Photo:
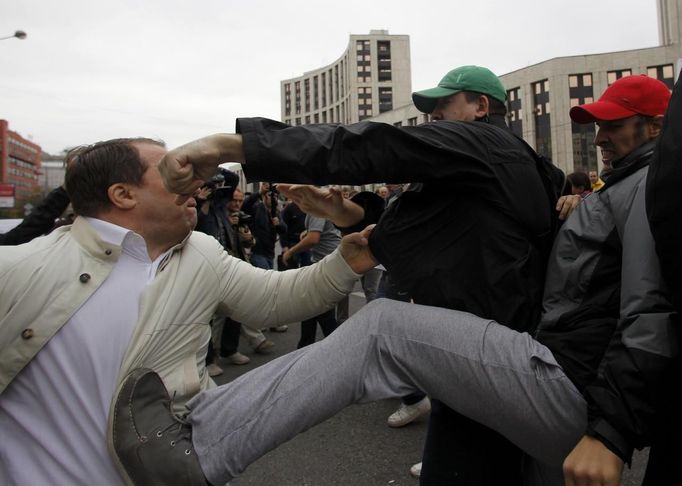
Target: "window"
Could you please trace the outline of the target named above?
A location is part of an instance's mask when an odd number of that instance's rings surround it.
[[[412,117],[407,120],[408,126],[416,126],[417,124],[417,117]]]
[[[664,65],[654,66],[647,68],[647,75],[654,78],[659,80],[665,83],[670,90],[672,90],[674,83],[674,70],[672,64],[668,64]]]
[[[549,94],[549,84],[548,80],[543,80],[532,83],[535,128],[536,134],[535,146],[538,153],[549,158],[552,154],[551,128]],[[582,78],[578,77],[578,85],[580,85]]]
[[[392,87],[379,87],[378,91],[379,101],[379,114],[387,111],[391,111],[393,108]]]
[[[593,142],[595,131],[593,124],[577,124],[571,121],[571,128],[573,159],[573,170],[586,172],[597,169],[597,161],[596,148]],[[593,102],[593,78],[591,73],[582,73],[571,76],[577,77],[578,82],[572,87],[569,78],[569,94],[571,107]]]
[[[372,115],[372,89],[369,87],[357,87],[358,105],[358,115],[360,120],[367,118]]]
[[[607,71],[607,82],[609,86],[619,79],[628,76],[632,75],[632,70],[628,69],[623,69],[621,70]]]
[[[523,133],[521,109],[522,101],[520,95],[520,86],[507,91],[507,114],[510,128],[515,135],[522,137]]]
[[[304,82],[304,91],[305,107],[305,111],[308,112],[310,111],[310,97],[311,99],[310,92],[310,79],[305,79]]]
[[[377,51],[378,73],[378,81],[392,81],[391,51],[390,46],[390,41],[377,41]]]
[[[291,85],[288,83],[284,85],[285,95],[285,115],[289,116],[291,113]]]

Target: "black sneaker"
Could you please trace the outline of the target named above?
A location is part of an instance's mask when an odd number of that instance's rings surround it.
[[[127,475],[126,482],[141,486],[158,485],[178,485],[205,486],[207,482],[203,474],[191,441],[191,427],[187,422],[173,413],[171,399],[160,377],[151,369],[137,369],[127,376],[116,400],[113,421],[113,442],[118,461]]]

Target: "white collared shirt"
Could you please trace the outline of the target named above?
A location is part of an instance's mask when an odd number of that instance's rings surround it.
[[[0,481],[4,484],[31,485],[54,484],[120,485],[122,481],[109,456],[106,444],[107,419],[122,360],[137,321],[140,298],[145,288],[153,279],[165,253],[151,262],[144,238],[132,231],[98,219],[86,218],[103,241],[122,247],[121,255],[107,279],[19,374],[0,397],[0,463],[5,470],[0,472]]]

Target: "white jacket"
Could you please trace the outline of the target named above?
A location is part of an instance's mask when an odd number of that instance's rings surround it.
[[[240,322],[252,322],[264,326],[295,321],[318,314],[331,307],[351,290],[358,277],[337,251],[316,265],[283,272],[265,271],[228,255],[214,238],[194,231],[181,243],[175,246],[159,265],[156,276],[142,293],[138,320],[120,369],[114,399],[117,395],[122,381],[132,370],[143,367],[152,369],[160,375],[178,408],[199,391],[215,386],[205,370],[204,360],[211,331],[208,323],[215,314],[229,316]],[[20,246],[0,247],[0,394],[108,276],[120,254],[121,248],[103,241],[85,219],[78,217],[72,226],[61,227],[49,235]],[[109,449],[112,450],[111,430],[112,416],[110,412],[108,432]]]

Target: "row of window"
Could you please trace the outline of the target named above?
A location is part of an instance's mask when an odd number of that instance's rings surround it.
[[[13,146],[29,152],[29,153],[34,154],[34,155],[39,153],[39,150],[34,147],[14,138],[9,138],[8,142],[10,146]]]
[[[343,98],[348,84],[348,75],[347,70],[343,65],[348,66],[347,56],[333,67],[311,78],[304,79],[303,93],[301,93],[301,81],[294,81],[294,98],[292,107],[291,83],[286,83],[284,87],[285,95],[284,100],[285,116],[291,116],[293,107],[294,114],[300,115],[302,111],[309,112],[336,102]],[[371,40],[357,40],[356,45],[356,78],[358,83],[366,83],[372,81]],[[392,80],[391,48],[390,41],[377,41],[377,80],[383,82]],[[302,99],[306,101],[302,107]]]
[[[419,124],[420,123],[419,118],[420,117],[412,117],[407,119],[407,126],[415,126]],[[421,117],[421,123],[428,123],[430,120],[430,115],[428,114],[422,114]],[[397,127],[402,127],[404,122],[400,121],[392,124]]]
[[[305,112],[311,111],[311,102],[313,110],[317,110],[321,107],[325,107],[330,104],[337,102],[344,97],[348,83],[346,70],[344,67],[345,57],[336,66],[310,78],[304,79],[303,84],[303,93],[302,93],[300,80],[294,82],[293,105],[293,110],[295,114],[301,114],[302,110],[302,100],[305,100]],[[284,84],[284,99],[285,115],[289,117],[292,113],[292,94],[291,83]]]
[[[14,166],[27,170],[34,171],[36,167],[34,163],[28,162],[10,155],[8,157],[8,161],[10,166],[14,165]]]
[[[359,120],[363,120],[370,117],[374,116],[372,97],[372,87],[357,87],[358,105],[358,110]],[[378,114],[393,110],[393,94],[392,87],[378,87],[378,100],[379,104],[378,109]]]
[[[350,114],[348,111],[349,105],[343,102],[338,106],[329,108],[329,110],[324,110],[319,113],[315,113],[312,115],[307,115],[303,117],[288,118],[284,119],[284,123],[290,125],[298,125],[314,123],[348,123],[350,119]]]

